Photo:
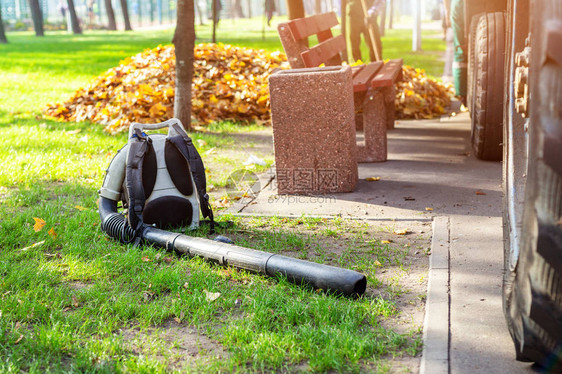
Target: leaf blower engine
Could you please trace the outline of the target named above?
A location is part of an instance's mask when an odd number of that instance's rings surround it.
[[[296,284],[308,284],[316,288],[354,296],[364,294],[366,287],[366,275],[349,270],[242,247],[234,245],[228,238],[218,236],[214,241],[159,229],[166,226],[183,225],[195,228],[199,226],[199,213],[210,221],[210,231],[214,232],[214,220],[206,189],[205,168],[198,152],[178,119],[172,119],[158,124],[141,124],[135,123],[130,126],[128,143],[119,151],[110,164],[100,192],[99,209],[102,230],[111,237],[124,243],[147,243],[192,256],[199,256],[224,266],[229,265],[274,277],[281,276]],[[142,130],[154,130],[168,127],[168,134],[147,134]],[[118,212],[118,201],[128,210],[126,215]]]
[[[100,213],[107,208],[112,214],[106,215],[102,221],[102,230],[112,237],[126,244],[139,238],[142,233],[143,223],[159,227],[174,226],[188,226],[192,229],[199,227],[199,209],[204,218],[209,218],[212,231],[214,227],[213,215],[206,189],[205,169],[200,155],[178,119],[173,119],[157,124],[144,124],[134,123],[130,126],[128,143],[120,150],[109,165],[100,194]],[[115,214],[119,200],[127,211],[126,220],[122,214]],[[168,128],[168,135],[159,133],[148,135],[143,130],[154,130]]]

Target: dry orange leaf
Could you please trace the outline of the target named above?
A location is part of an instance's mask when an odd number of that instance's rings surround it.
[[[396,83],[396,90],[395,103],[396,117],[399,119],[407,118],[418,119],[425,119],[438,117],[444,114],[451,101],[455,97],[453,88],[451,84],[444,84],[427,77],[424,70],[414,68],[405,64],[402,69],[403,81]]]
[[[426,207],[425,210],[428,211],[433,211],[433,208],[429,207]]]
[[[392,240],[383,240],[382,239],[381,244],[388,244],[392,243]]]
[[[84,206],[77,205],[73,207],[78,210],[83,211],[87,210],[89,208],[82,207]]]
[[[378,177],[369,177],[364,179],[367,181],[378,181],[382,178]]]
[[[48,233],[54,240],[57,237],[57,233],[55,231],[53,226],[48,232]]]
[[[394,234],[399,235],[406,235],[408,233],[408,229],[399,229],[401,230],[396,230],[395,229]]]
[[[478,195],[486,195],[486,193],[482,191],[476,191],[475,194]]]
[[[35,220],[34,229],[34,231],[37,232],[41,231],[46,224],[46,223],[43,219],[35,217],[32,218]]]

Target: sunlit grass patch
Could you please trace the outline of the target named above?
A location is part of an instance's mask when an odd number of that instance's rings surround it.
[[[356,270],[367,274],[368,290],[360,299],[345,298],[290,284],[283,278],[272,279],[233,268],[223,268],[200,259],[191,259],[148,246],[123,245],[108,238],[101,230],[96,202],[108,163],[126,142],[126,135],[111,136],[103,132],[101,126],[89,123],[59,123],[42,118],[39,111],[46,103],[63,99],[96,75],[146,48],[170,42],[172,30],[128,33],[93,32],[77,37],[63,33],[52,33],[41,39],[26,33],[10,34],[10,44],[0,48],[0,285],[0,372],[210,372],[312,371],[379,372],[389,371],[389,361],[404,365],[404,358],[419,355],[422,341],[417,318],[405,326],[395,321],[424,306],[427,238],[414,232],[407,235],[395,235],[398,223],[379,225],[336,218],[332,220],[306,216],[290,219],[280,217],[244,218],[222,215],[219,233],[233,238],[238,245]],[[226,121],[191,134],[208,170],[208,183],[220,193],[229,174],[240,167],[263,173],[273,162],[268,130],[256,125],[241,127]],[[221,41],[279,50],[280,46],[275,30],[266,30],[266,41],[260,41],[258,31],[240,31],[241,22],[231,27],[224,22],[219,35]],[[265,166],[244,165],[251,153],[265,161]],[[208,236],[208,226],[204,226],[190,235]],[[35,229],[36,218],[45,222],[41,229]],[[198,33],[201,41],[208,37],[208,31]]]
[[[272,219],[273,225],[268,225],[268,219],[243,219],[225,216],[220,218],[219,232],[237,239],[237,244],[266,251],[283,253],[336,266],[346,251],[355,255],[346,259],[343,266],[365,272],[370,279],[367,294],[359,299],[345,298],[290,284],[282,278],[270,279],[239,270],[219,267],[199,259],[180,258],[157,248],[123,246],[109,239],[99,230],[97,212],[89,206],[85,211],[64,207],[73,204],[76,195],[94,195],[95,191],[76,184],[71,195],[24,207],[23,215],[0,221],[0,245],[7,249],[0,254],[0,311],[0,351],[10,354],[2,369],[33,370],[40,367],[57,371],[77,367],[87,370],[165,370],[210,367],[223,370],[263,371],[290,370],[303,365],[315,371],[335,370],[360,371],[367,367],[378,371],[390,357],[418,354],[420,337],[414,324],[406,335],[380,323],[401,314],[397,303],[401,295],[410,291],[402,286],[399,292],[385,289],[398,286],[378,277],[379,267],[365,266],[373,260],[367,249],[372,245],[349,234],[335,238],[325,233],[326,228],[375,233],[362,223],[301,218],[296,223],[285,221],[293,230],[284,230],[280,218]],[[186,346],[170,337],[170,331],[180,330],[204,342],[202,346]],[[46,194],[67,190],[72,187],[46,184],[41,187]],[[34,232],[32,217],[44,217],[46,224],[42,230]],[[57,233],[56,238],[45,232],[52,224]],[[180,360],[188,350],[194,356],[193,360]],[[151,333],[133,337],[130,329]],[[203,227],[192,234],[206,236],[207,228]],[[42,245],[26,250],[30,243],[45,241]],[[394,265],[389,263],[382,267],[390,272]],[[23,360],[30,351],[35,359]],[[2,217],[9,206],[0,206]],[[224,224],[232,218],[232,225]]]

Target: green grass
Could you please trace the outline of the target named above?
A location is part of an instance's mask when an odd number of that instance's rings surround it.
[[[116,65],[121,60],[147,48],[152,48],[160,44],[169,44],[171,40],[172,30],[130,33],[120,32],[111,33],[103,32],[91,32],[78,36],[69,35],[61,32],[49,33],[43,38],[38,38],[29,33],[9,33],[9,44],[0,46],[0,124],[8,120],[7,115],[12,112],[36,112],[49,102],[63,100],[100,73]]]
[[[156,248],[124,246],[110,240],[100,231],[96,203],[98,191],[112,156],[126,142],[126,135],[110,136],[91,123],[60,123],[43,118],[39,110],[48,103],[65,99],[95,76],[116,64],[122,59],[171,40],[172,30],[125,33],[89,32],[79,37],[57,32],[38,39],[29,33],[9,33],[9,44],[0,46],[0,267],[0,372],[164,372],[187,369],[194,372],[243,371],[389,371],[386,360],[419,353],[421,339],[416,326],[406,333],[398,333],[386,323],[398,315],[397,299],[406,292],[394,280],[385,278],[380,271],[409,271],[408,247],[381,244],[382,232],[361,224],[338,219],[331,222],[313,217],[290,221],[282,218],[239,220],[223,233],[234,237],[240,245],[355,269],[366,274],[370,284],[367,295],[356,300],[329,295],[245,272],[217,267],[197,259],[180,258]],[[214,123],[206,131],[192,134],[209,170],[209,182],[217,187],[224,185],[225,176],[247,158],[240,145],[252,152],[253,142],[240,143],[240,135],[261,130],[258,126],[241,127],[231,123]],[[225,20],[219,30],[219,41],[274,50],[281,48],[274,28],[268,29],[264,41],[260,31],[246,31],[260,22],[239,20],[235,23]],[[403,55],[408,41],[397,42],[395,53],[385,40],[389,58]],[[46,220],[46,226],[39,233],[33,230],[34,216]],[[209,41],[209,26],[198,29],[199,41]],[[205,291],[221,293],[217,301],[207,301]],[[433,58],[428,52],[416,56],[422,65]],[[388,33],[388,37],[401,38],[402,30]],[[173,331],[179,332],[180,338],[169,336]]]
[[[0,207],[1,218],[0,225],[0,244],[3,249],[0,259],[0,353],[5,359],[0,365],[0,371],[85,371],[94,372],[183,370],[185,361],[172,365],[174,355],[181,353],[182,342],[165,340],[167,330],[187,326],[214,343],[200,348],[196,361],[186,363],[192,370],[231,371],[293,370],[303,364],[315,371],[336,370],[340,371],[385,370],[384,358],[419,354],[419,334],[398,334],[380,322],[397,316],[396,291],[392,297],[375,296],[372,290],[377,287],[394,287],[377,279],[378,267],[369,266],[373,245],[362,239],[374,230],[355,222],[308,221],[304,232],[280,227],[276,220],[260,219],[247,220],[235,219],[233,227],[220,229],[220,233],[234,238],[240,245],[290,255],[306,254],[306,258],[362,271],[368,276],[370,292],[358,299],[342,298],[289,284],[283,279],[274,280],[242,271],[218,267],[198,259],[179,258],[156,248],[134,248],[111,241],[99,230],[93,189],[84,197],[86,188],[72,183],[39,185],[12,191]],[[138,335],[142,342],[138,352],[126,338],[132,329],[141,331],[160,326],[161,331]],[[399,262],[403,248],[388,250],[375,245],[378,251]],[[208,353],[215,345],[229,353],[218,361]],[[33,231],[33,217],[43,218],[47,223],[42,231]],[[342,229],[350,233],[348,237],[336,239],[325,233]],[[345,246],[343,253],[333,252],[332,240]],[[216,301],[206,300],[206,291],[221,293]],[[279,219],[290,227],[297,227],[291,221]],[[203,228],[193,234],[204,236],[207,230]],[[46,231],[53,228],[56,238]],[[44,242],[33,248],[28,247],[37,242]],[[303,218],[298,226],[305,227]]]
[[[412,30],[398,29],[400,30],[388,30],[385,37],[383,37],[383,54],[384,58],[403,58],[405,64],[424,69],[428,75],[434,78],[440,79],[443,74],[444,64],[443,54],[446,48],[445,42],[441,38],[442,33],[439,31],[427,30],[423,30],[422,35],[422,51],[416,52],[412,51]],[[362,55],[369,56],[366,48]]]

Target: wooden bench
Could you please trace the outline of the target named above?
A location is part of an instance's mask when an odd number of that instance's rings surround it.
[[[354,99],[357,126],[363,129],[365,145],[358,146],[358,162],[386,161],[387,155],[386,128],[394,128],[394,102],[395,92],[394,83],[402,79],[402,59],[396,59],[384,63],[380,61],[352,67]],[[347,48],[343,35],[334,36],[331,29],[339,24],[335,12],[331,12],[293,20],[279,24],[278,30],[281,41],[289,62],[292,68],[315,68],[322,65],[329,66],[341,65]],[[316,35],[318,43],[310,47],[309,37]]]

